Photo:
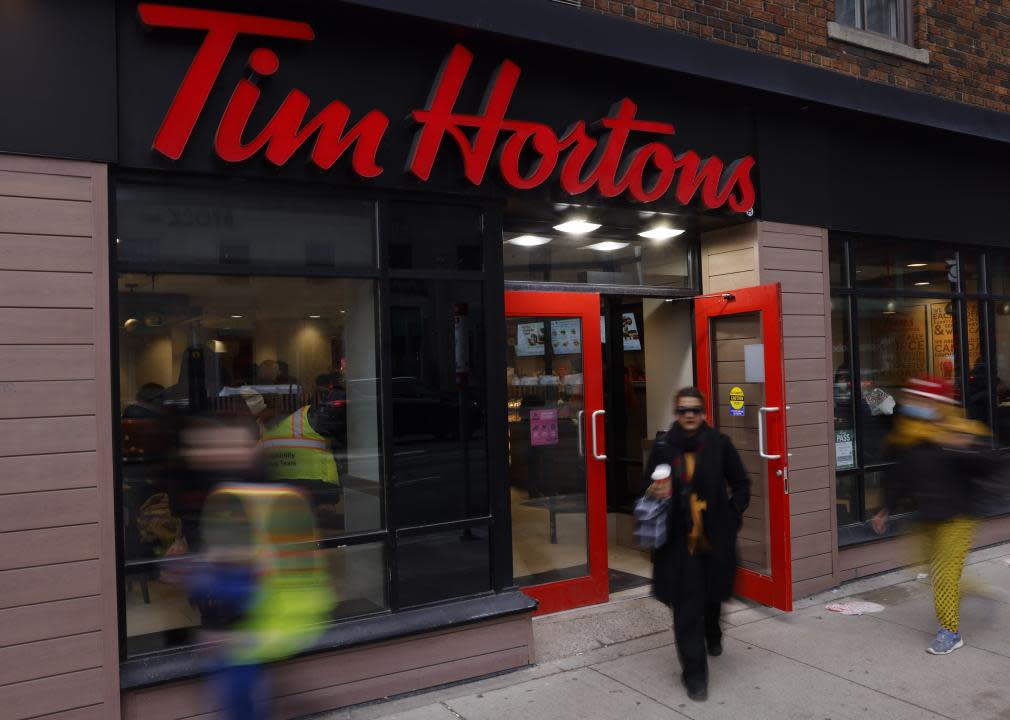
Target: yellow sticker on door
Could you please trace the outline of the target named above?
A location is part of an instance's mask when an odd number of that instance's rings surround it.
[[[731,388],[729,395],[730,409],[730,415],[742,417],[745,413],[745,398],[744,391],[739,387],[735,386]]]

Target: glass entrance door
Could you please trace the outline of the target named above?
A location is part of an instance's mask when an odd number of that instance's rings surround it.
[[[518,292],[506,292],[508,420],[508,442],[514,581],[540,603],[538,613],[547,613],[608,600],[604,417],[603,409],[599,294],[589,293]]]
[[[700,297],[695,300],[696,353],[698,385],[706,396],[708,417],[713,425],[731,438],[740,453],[751,480],[751,499],[739,535],[739,552],[736,591],[740,595],[783,610],[792,609],[787,446],[779,285],[773,284]]]

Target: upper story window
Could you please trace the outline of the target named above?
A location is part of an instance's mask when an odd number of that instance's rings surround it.
[[[858,29],[880,34],[900,42],[910,44],[912,40],[910,16],[911,0],[836,0],[836,18],[838,23]]]

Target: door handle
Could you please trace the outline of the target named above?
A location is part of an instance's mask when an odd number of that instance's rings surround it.
[[[592,412],[591,416],[592,432],[592,449],[593,457],[598,460],[607,460],[607,455],[598,453],[597,430],[597,417],[605,414],[605,410],[597,410]]]
[[[766,447],[764,427],[766,413],[771,412],[780,412],[780,407],[759,407],[757,421],[759,453],[760,457],[764,459],[774,460],[781,459],[781,455],[777,454],[770,454],[766,451]]]
[[[584,410],[579,410],[577,414],[577,428],[578,450],[579,456],[585,456],[584,447],[584,440],[583,436],[584,430]]]

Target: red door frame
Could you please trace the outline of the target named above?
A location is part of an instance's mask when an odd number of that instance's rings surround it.
[[[606,489],[605,462],[594,458],[592,425],[594,412],[603,410],[602,373],[602,348],[600,332],[600,295],[596,293],[505,291],[505,317],[578,317],[582,319],[583,368],[584,380],[584,407],[583,446],[586,450],[587,508],[587,533],[589,568],[589,576],[523,588],[525,593],[538,601],[537,615],[608,601],[608,583]],[[602,454],[605,445],[603,417],[596,420],[597,443]]]
[[[764,415],[766,454],[780,456],[776,459],[766,459],[768,483],[767,489],[770,532],[770,576],[738,567],[735,588],[735,593],[766,605],[788,611],[792,610],[792,594],[790,524],[788,485],[788,461],[781,320],[780,284],[776,283],[695,298],[696,357],[698,385],[705,394],[708,416],[714,418],[710,332],[710,319],[760,312],[764,350],[765,388],[765,407],[770,409]]]

